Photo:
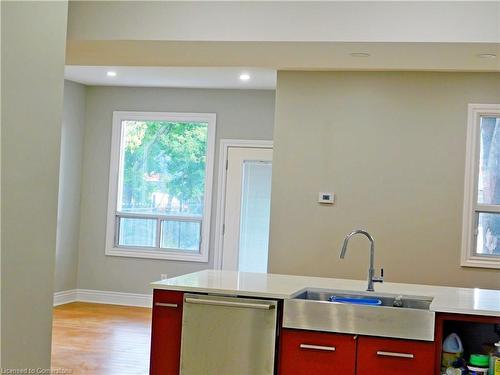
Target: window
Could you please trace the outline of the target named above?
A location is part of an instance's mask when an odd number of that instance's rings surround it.
[[[467,137],[467,155],[465,183],[463,227],[462,242],[462,266],[500,268],[500,105],[489,105],[470,104]]]
[[[215,145],[215,114],[204,114],[144,112],[113,112],[113,124],[110,169],[106,248],[106,255],[197,261],[208,262],[208,250],[214,149]]]

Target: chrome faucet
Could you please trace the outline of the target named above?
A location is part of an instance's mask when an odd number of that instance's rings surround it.
[[[358,234],[362,234],[366,236],[369,240],[371,245],[370,246],[370,264],[368,272],[368,284],[367,291],[374,291],[374,282],[378,282],[383,283],[383,269],[381,269],[381,276],[379,277],[375,276],[374,262],[375,250],[374,240],[372,236],[367,232],[363,230],[358,229],[358,230],[353,231],[345,237],[343,242],[342,249],[339,257],[343,260],[347,251],[347,246],[349,241],[351,237]]]

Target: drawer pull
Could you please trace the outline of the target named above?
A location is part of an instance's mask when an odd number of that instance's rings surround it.
[[[381,351],[377,351],[376,353],[378,356],[391,357],[403,358],[412,359],[414,358],[414,355],[410,353],[403,353],[393,352]]]
[[[333,352],[337,349],[333,346],[324,346],[316,345],[304,344],[300,344],[299,348],[300,347],[302,349],[307,349],[325,351],[329,351]]]
[[[176,308],[179,306],[176,304],[168,303],[164,303],[156,302],[154,305],[158,307],[163,307]]]

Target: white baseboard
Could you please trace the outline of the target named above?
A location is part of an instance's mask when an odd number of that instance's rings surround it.
[[[147,294],[125,293],[121,292],[103,291],[82,289],[78,289],[77,296],[78,301],[85,302],[108,304],[143,307],[152,307],[152,295]]]
[[[152,294],[125,293],[121,292],[105,291],[82,289],[76,289],[54,293],[54,306],[60,305],[73,302],[84,302],[106,304],[122,305],[127,306],[148,307],[152,306]]]
[[[57,306],[69,303],[76,302],[77,300],[77,291],[78,290],[74,289],[72,290],[62,291],[54,293],[54,297],[53,306]]]

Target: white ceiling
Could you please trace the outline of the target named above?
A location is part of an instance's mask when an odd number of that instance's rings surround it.
[[[276,70],[263,68],[215,67],[135,67],[85,66],[67,65],[65,69],[65,79],[88,85],[99,86],[125,86],[148,87],[207,88],[230,89],[265,89],[274,90],[276,86]],[[239,75],[246,72],[251,78],[246,81],[241,81]],[[106,75],[108,71],[116,71],[116,77],[110,77]]]

